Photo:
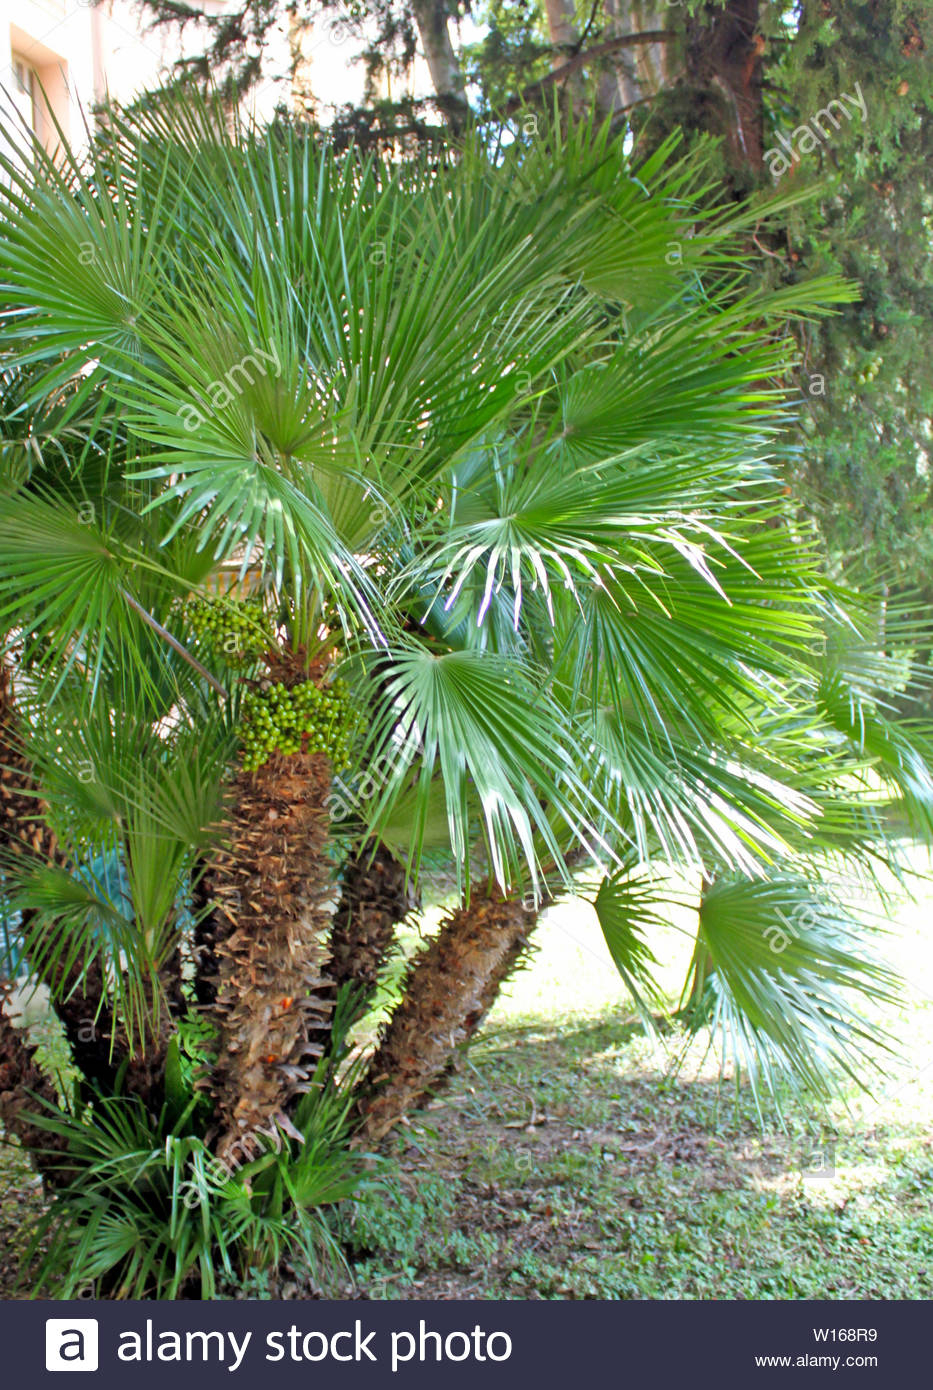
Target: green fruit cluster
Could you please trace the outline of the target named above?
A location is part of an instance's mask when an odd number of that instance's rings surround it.
[[[275,644],[275,634],[270,618],[264,609],[261,596],[241,600],[198,598],[189,599],[185,606],[188,622],[199,642],[222,654],[228,665],[240,665],[256,659]]]
[[[252,772],[267,762],[275,751],[285,755],[303,752],[308,754],[323,753],[328,756],[335,771],[348,765],[355,721],[354,711],[345,684],[339,681],[322,688],[308,680],[290,688],[279,682],[261,691],[248,691],[243,695],[240,733],[244,749],[243,768]]]
[[[857,374],[856,380],[858,384],[867,384],[874,381],[883,363],[882,357],[878,356],[873,356],[868,362],[862,371]]]

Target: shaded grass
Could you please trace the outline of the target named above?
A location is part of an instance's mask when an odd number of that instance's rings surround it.
[[[797,1116],[787,1132],[761,1128],[746,1102],[735,1106],[715,1081],[661,1079],[645,1066],[644,1049],[625,1024],[606,1019],[549,1036],[526,1029],[478,1046],[444,1104],[429,1111],[418,1130],[395,1143],[403,1179],[367,1197],[352,1221],[359,1284],[370,1297],[527,1298],[926,1298],[933,1294],[933,1223],[929,1195],[933,1178],[933,1145],[927,1119],[840,1124],[833,1134]]]
[[[371,1191],[346,1219],[346,1236],[355,1254],[356,1290],[371,1298],[926,1299],[933,1294],[933,944],[930,899],[893,905],[887,952],[909,980],[904,1006],[886,1021],[904,1046],[889,1076],[873,1078],[873,1094],[851,1087],[823,1114],[784,1102],[784,1125],[767,1105],[763,1125],[750,1095],[720,1078],[717,1059],[695,1044],[678,1072],[669,1061],[680,1041],[675,1034],[652,1045],[623,1001],[612,965],[587,910],[568,906],[553,912],[540,930],[537,956],[509,987],[450,1087],[392,1141],[398,1176]],[[688,943],[675,930],[655,947],[665,962],[665,984],[673,990],[688,957]]]

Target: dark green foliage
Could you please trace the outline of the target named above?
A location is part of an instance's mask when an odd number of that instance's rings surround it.
[[[37,1228],[29,1256],[42,1252],[32,1292],[66,1298],[88,1294],[120,1298],[215,1298],[224,1283],[240,1284],[251,1269],[277,1270],[284,1258],[301,1259],[314,1282],[325,1285],[341,1267],[342,1257],[326,1211],[354,1194],[364,1177],[361,1159],[350,1152],[352,1089],[357,1069],[351,1066],[337,1081],[336,1066],[345,1055],[339,1031],[335,1037],[336,1051],[317,1065],[313,1086],[296,1107],[290,1134],[274,1129],[252,1137],[251,1146],[221,1162],[209,1146],[210,1106],[194,1085],[209,1061],[197,1025],[183,1033],[196,1066],[173,1044],[166,1069],[166,1101],[158,1117],[148,1112],[137,1096],[116,1092],[63,1112],[49,1102],[32,1116],[34,1126],[47,1134],[51,1155],[67,1176]]]
[[[804,358],[800,380],[807,411],[806,432],[795,471],[805,504],[816,513],[829,544],[853,579],[863,581],[884,570],[893,587],[923,589],[928,608],[933,550],[931,467],[933,448],[933,362],[929,349],[933,307],[933,10],[904,0],[844,0],[827,11],[817,3],[806,3],[793,41],[773,70],[777,98],[771,118],[775,126],[790,130],[840,93],[861,90],[868,117],[844,122],[783,181],[819,178],[824,186],[818,202],[789,219],[786,256],[794,273],[837,270],[857,281],[861,298],[831,322],[810,325],[802,335]],[[813,375],[825,378],[822,391]]]

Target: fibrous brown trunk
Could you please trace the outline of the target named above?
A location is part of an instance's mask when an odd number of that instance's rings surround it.
[[[16,1137],[28,1153],[47,1186],[60,1185],[67,1175],[66,1166],[62,1164],[60,1155],[65,1146],[60,1137],[34,1124],[30,1116],[43,1110],[42,1101],[58,1106],[55,1085],[41,1070],[35,1060],[35,1048],[29,1044],[24,1032],[12,1022],[7,994],[0,987],[0,1119],[7,1134]]]
[[[380,969],[387,959],[397,926],[419,906],[420,898],[408,881],[405,866],[395,858],[384,844],[371,842],[349,857],[343,871],[340,899],[334,915],[331,942],[332,958],[331,973],[337,988],[348,982],[359,984],[364,998],[372,992]]]
[[[436,936],[412,962],[404,984],[402,1000],[389,1021],[367,1073],[361,1105],[363,1139],[377,1142],[410,1110],[423,1100],[447,1069],[458,1047],[472,1038],[494,1002],[501,985],[514,968],[537,921],[539,913],[484,887],[475,888],[468,904],[450,913]]]
[[[760,0],[730,0],[723,6],[708,1],[696,11],[687,16],[686,75],[691,85],[700,90],[715,90],[725,107],[723,129],[733,164],[759,170],[763,163],[764,141],[764,114],[762,96],[762,61],[765,43],[759,29]]]
[[[11,675],[7,667],[0,662],[0,843],[7,852],[31,857],[49,864],[64,865],[65,859],[44,814],[47,808],[39,797],[31,764],[23,748],[13,696]],[[100,962],[95,958],[86,967],[80,958],[67,965],[67,950],[58,964],[51,966],[46,976],[55,1008],[62,1023],[76,1064],[85,1077],[110,1089],[120,1060],[119,1048],[113,1046],[114,1019],[105,1002],[106,990]],[[29,926],[28,915],[21,925],[24,930]]]
[[[325,755],[298,753],[287,756],[276,754],[255,772],[240,771],[233,782],[227,848],[216,857],[206,888],[216,903],[212,948],[217,960],[216,1000],[209,1012],[219,1027],[219,1056],[212,1080],[220,1129],[217,1151],[221,1160],[236,1148],[242,1156],[256,1148],[256,1135],[278,1125],[289,1127],[286,1108],[291,1098],[307,1088],[311,1072],[326,1044],[333,1005],[333,985],[326,972],[333,882],[328,858],[330,765]]]

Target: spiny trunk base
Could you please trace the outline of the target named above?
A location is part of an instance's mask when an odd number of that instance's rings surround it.
[[[239,772],[233,788],[229,850],[219,854],[208,889],[219,905],[213,943],[218,963],[216,1003],[210,1013],[219,1022],[219,1057],[212,1084],[222,1128],[216,1152],[222,1160],[238,1149],[241,1161],[258,1147],[257,1136],[280,1124],[289,1127],[286,1106],[293,1096],[307,1089],[315,1060],[324,1051],[333,1004],[333,987],[325,972],[330,915],[326,907],[334,891],[326,849],[329,832],[328,799],[331,766],[323,754],[276,755],[256,772]]]
[[[515,966],[537,921],[538,913],[524,908],[521,902],[474,891],[469,906],[456,909],[443,924],[438,934],[412,962],[406,979],[402,1001],[390,1019],[367,1074],[367,1094],[360,1106],[363,1117],[361,1137],[376,1142],[421,1101],[446,1071],[458,1047],[473,1037],[492,1005],[501,986]]]
[[[331,940],[332,956],[331,973],[337,987],[351,981],[361,985],[366,995],[370,994],[391,948],[396,927],[419,906],[419,898],[406,881],[406,869],[384,845],[370,843],[349,859],[344,869],[340,900],[334,916]]]

